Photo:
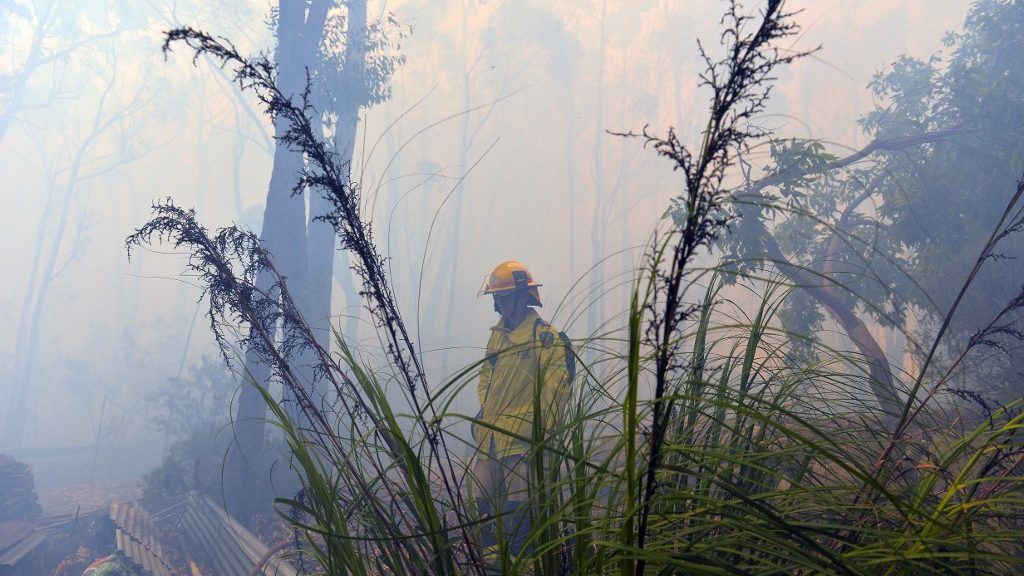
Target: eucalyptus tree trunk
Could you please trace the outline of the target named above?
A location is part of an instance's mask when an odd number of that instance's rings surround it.
[[[322,347],[329,349],[332,336],[331,295],[337,237],[332,225],[317,219],[331,211],[330,203],[315,191],[310,194],[307,214],[305,192],[296,194],[295,189],[303,164],[303,156],[278,143],[275,149],[273,166],[260,240],[271,254],[278,269],[285,277],[288,289]],[[365,0],[353,0],[347,3],[348,28],[342,73],[322,86],[316,86],[314,127],[330,132],[339,162],[346,166],[351,164],[360,109],[367,103],[367,93],[364,78],[367,13]],[[268,408],[258,390],[249,383],[242,383],[235,427],[237,446],[229,458],[227,486],[234,514],[247,522],[260,504],[261,494],[269,469],[264,457],[266,444],[265,420]],[[331,0],[314,1],[306,12],[300,3],[280,0],[276,58],[279,87],[283,94],[298,98],[306,87],[306,70],[314,67],[321,57],[320,49],[329,10],[334,4]],[[312,354],[300,352],[293,360],[293,366],[311,399],[320,403],[324,392],[316,386]],[[271,376],[267,367],[250,353],[246,355],[246,369],[255,384],[267,388]],[[284,389],[282,396],[287,411],[301,425],[302,417],[293,394]],[[270,275],[261,275],[256,282],[262,290],[273,290]],[[278,139],[288,127],[279,120],[275,122],[275,135]],[[253,481],[253,474],[264,476]]]
[[[566,190],[568,201],[568,229],[567,250],[568,268],[570,285],[576,282],[578,273],[577,258],[577,204],[575,186],[575,168],[574,150],[575,128],[573,123],[576,113],[573,104],[573,96],[572,89],[570,86],[566,106],[566,133],[565,152]]]
[[[334,95],[333,104],[324,98],[322,110],[331,112],[334,119],[333,136],[334,151],[341,165],[351,166],[360,111],[367,101],[364,74],[366,54],[366,37],[367,11],[366,0],[349,0],[347,20],[348,28],[344,57],[345,66],[335,82],[328,83],[327,90]],[[328,350],[332,336],[331,295],[335,256],[337,249],[337,235],[331,224],[316,219],[330,211],[330,203],[318,193],[310,196],[310,209],[308,220],[309,285],[304,315],[323,347]],[[352,304],[350,291],[346,289],[346,305]],[[351,278],[351,271],[341,270],[340,274]],[[352,330],[355,326],[349,321],[345,330]],[[354,301],[358,303],[358,290],[354,290]],[[345,333],[345,337],[354,337],[354,334]],[[341,262],[348,263],[347,256]],[[348,282],[355,289],[354,282]]]
[[[276,117],[274,127],[276,145],[260,237],[262,244],[272,256],[276,267],[286,279],[290,291],[300,301],[308,276],[306,221],[306,203],[304,195],[293,193],[303,166],[302,155],[281,142],[280,138],[288,129],[284,119]],[[234,428],[235,443],[228,457],[225,482],[225,499],[230,512],[248,524],[267,481],[265,420],[268,411],[262,396],[254,385],[266,388],[270,386],[271,375],[268,367],[251,351],[247,351],[242,384],[240,390]],[[315,2],[306,15],[304,4],[288,0],[280,0],[275,59],[278,75],[278,86],[282,93],[293,98],[301,97],[306,85],[306,71],[316,57],[327,12],[327,1]],[[264,271],[257,279],[257,288],[269,292],[274,289],[272,276]],[[275,333],[278,326],[267,326],[268,331]]]
[[[451,332],[457,300],[454,295],[457,294],[458,265],[460,260],[460,228],[462,224],[462,215],[463,199],[466,192],[466,183],[464,178],[458,185],[461,189],[456,191],[454,202],[454,208],[450,224],[451,229],[447,254],[445,259],[448,269],[447,279],[443,273],[438,280],[438,290],[434,304],[439,304],[443,296],[447,302],[447,309],[444,321],[441,342],[441,370],[447,372]],[[463,81],[462,88],[462,109],[465,113],[471,106],[471,93],[472,71],[468,53],[468,44],[469,38],[466,11],[465,7],[462,11],[460,28],[461,32]],[[462,119],[458,164],[465,178],[468,167],[468,152],[472,145],[470,133],[470,114],[464,113]]]
[[[591,337],[596,336],[604,319],[603,293],[605,289],[604,285],[604,259],[606,247],[605,212],[606,199],[604,161],[604,88],[607,39],[606,27],[607,1],[603,1],[601,10],[600,23],[600,38],[598,58],[598,78],[596,94],[595,128],[593,156],[593,174],[595,186],[595,203],[591,229],[591,245],[593,268],[590,272],[589,292],[588,296],[590,300],[587,310],[587,328]]]
[[[366,101],[363,77],[366,47],[366,0],[350,0],[346,19],[348,26],[344,56],[345,67],[335,80],[327,82],[317,107],[318,115],[312,125],[333,139],[333,147],[339,164],[348,167],[345,176],[349,178],[360,109]],[[323,349],[329,350],[333,338],[332,295],[335,258],[338,246],[337,234],[332,225],[320,219],[332,210],[330,202],[319,193],[311,191],[306,225],[308,274],[305,286],[295,291],[302,314]],[[296,365],[296,374],[307,387],[307,393],[313,402],[324,405],[326,391],[318,384],[312,352],[307,349]],[[346,291],[346,301],[358,301],[358,290],[352,298],[351,291]],[[301,414],[293,413],[294,421],[305,422]],[[325,126],[324,117],[333,118],[333,126]],[[339,273],[351,280],[351,271],[343,270]]]

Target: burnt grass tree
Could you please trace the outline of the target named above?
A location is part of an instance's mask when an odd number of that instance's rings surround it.
[[[265,251],[254,234],[231,225],[212,234],[198,223],[194,211],[181,208],[168,199],[153,206],[154,217],[125,241],[128,248],[163,241],[189,250],[188,270],[198,275],[209,303],[207,317],[225,361],[230,365],[235,348],[251,350],[272,369],[273,375],[297,398],[301,414],[308,419],[311,439],[343,455],[350,451],[334,433],[331,420],[296,373],[292,361],[300,351],[311,350],[316,360],[314,377],[326,381],[339,400],[338,413],[353,418],[375,418],[373,410],[367,409],[365,391],[317,340],[288,291],[286,280],[276,270],[272,255]],[[462,554],[476,564],[476,553],[470,541],[459,477],[441,431],[441,423],[431,399],[421,359],[407,329],[386,276],[384,261],[374,242],[369,221],[362,219],[359,186],[349,183],[348,165],[339,162],[329,143],[313,128],[309,86],[295,103],[277,89],[275,68],[266,55],[242,56],[229,40],[187,27],[166,31],[163,49],[165,56],[179,43],[191,49],[194,64],[206,56],[230,71],[241,89],[255,96],[269,118],[284,119],[288,129],[279,139],[306,158],[294,192],[320,193],[330,204],[330,211],[316,217],[334,227],[342,248],[351,255],[352,268],[361,281],[364,304],[384,338],[385,351],[417,414],[424,416],[416,419],[439,477],[461,537]],[[379,440],[399,462],[407,456],[387,432],[387,422],[372,421]],[[442,526],[429,525],[419,527],[433,542],[434,550],[450,549]],[[269,292],[256,289],[256,277],[263,271],[275,279]],[[450,551],[435,560],[440,568],[453,560]],[[273,327],[281,324],[282,339],[277,339]],[[404,473],[412,475],[413,462],[403,468]],[[382,505],[377,514],[391,514]],[[438,517],[418,519],[430,523]],[[236,326],[248,327],[248,331],[236,330]]]
[[[725,54],[717,60],[697,41],[704,68],[698,85],[710,92],[709,116],[698,147],[694,148],[681,143],[673,127],[662,138],[645,129],[640,133],[617,133],[613,134],[640,138],[659,155],[669,160],[682,177],[683,192],[671,200],[669,210],[672,226],[661,238],[656,237],[648,261],[647,298],[640,307],[635,298],[629,331],[638,332],[646,315],[644,342],[654,350],[654,390],[651,425],[643,480],[637,483],[639,510],[636,536],[639,549],[644,547],[653,504],[658,488],[657,473],[674,406],[684,374],[699,367],[687,365],[680,331],[700,306],[686,301],[685,294],[691,282],[694,260],[702,251],[708,251],[736,216],[730,205],[732,193],[725,180],[741,156],[747,153],[751,144],[771,134],[753,122],[768,102],[776,69],[814,51],[779,51],[778,41],[798,34],[799,26],[792,21],[796,12],[787,11],[783,0],[768,0],[759,16],[748,15],[737,1],[731,1],[722,20],[720,42]],[[644,559],[637,563],[636,574],[644,573]],[[626,431],[636,430],[636,423],[626,423]]]

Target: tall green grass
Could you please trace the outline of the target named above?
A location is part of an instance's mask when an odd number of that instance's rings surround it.
[[[529,505],[536,515],[525,551],[486,568],[505,574],[632,574],[642,559],[647,574],[1013,574],[1024,568],[1021,412],[1015,405],[1001,408],[970,428],[941,410],[919,412],[915,425],[900,441],[903,460],[876,466],[891,437],[876,413],[864,407],[868,371],[857,357],[817,342],[818,361],[801,363],[788,354],[788,338],[774,317],[789,288],[777,279],[743,282],[724,291],[720,274],[710,273],[699,313],[682,336],[683,370],[662,400],[672,405],[645,546],[637,546],[638,506],[652,416],[652,350],[645,344],[640,323],[648,292],[640,281],[634,287],[631,313],[620,339],[578,344],[581,359],[590,345],[595,360],[583,366],[553,430],[520,440],[530,445]],[[337,412],[332,431],[301,428],[267,395],[266,400],[295,455],[293,462],[304,488],[299,497],[278,500],[279,509],[309,543],[304,550],[327,574],[473,574],[485,568],[470,555],[455,518],[472,518],[469,533],[474,536],[484,520],[472,508],[457,514],[439,486],[438,463],[430,460],[421,413],[395,414],[374,369],[365,366],[339,336],[341,365],[358,383],[371,413],[360,416]],[[463,388],[475,386],[476,366],[470,366],[440,388],[432,400],[445,431],[490,424],[448,409]],[[462,489],[471,492],[472,460],[485,457],[466,441],[467,458],[456,465],[463,475]],[[602,368],[599,381],[591,367],[599,362]]]

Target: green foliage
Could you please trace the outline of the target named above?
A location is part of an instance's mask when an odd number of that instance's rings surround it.
[[[978,251],[1024,169],[1024,60],[1007,56],[1024,50],[1024,6],[1019,2],[983,0],[972,5],[961,32],[948,34],[945,42],[949,55],[937,55],[925,61],[903,57],[891,69],[876,75],[871,87],[884,104],[861,121],[867,133],[883,138],[945,128],[964,128],[967,132],[955,138],[881,158],[879,169],[891,172],[890,185],[881,188],[879,215],[882,223],[881,234],[889,245],[897,245],[902,263],[921,289],[901,283],[905,300],[927,312],[942,314],[953,298],[952,284],[969,270]],[[981,273],[953,322],[954,341],[967,340],[1018,289],[1024,268],[1019,260],[1005,259]],[[968,386],[1007,400],[1018,396],[1013,390],[1021,364],[1019,355],[1007,354],[988,359],[1002,366],[1000,375]],[[1020,238],[1009,238],[1002,247],[1002,254],[1018,254],[1024,245]]]
[[[90,566],[82,576],[140,576],[141,572],[120,552],[115,553],[100,560]]]
[[[155,412],[150,422],[153,427],[175,440],[184,440],[212,426],[227,424],[230,418],[228,407],[231,392],[234,388],[232,376],[222,363],[204,355],[199,364],[190,366],[185,377],[169,377],[159,389],[147,396],[147,401]]]
[[[803,174],[797,177],[784,179],[778,187],[779,192],[783,198],[792,196],[796,200],[807,200],[806,187],[816,180],[816,175],[827,171],[828,164],[838,158],[834,155],[826,152],[824,145],[820,141],[793,139],[791,140],[775,140],[770,143],[770,153],[774,164],[767,171],[766,176],[771,177],[794,173]]]
[[[168,440],[172,442],[162,463],[143,478],[143,503],[147,509],[156,512],[180,501],[190,491],[195,490],[217,500],[221,498],[222,463],[230,434],[230,395],[236,387],[224,365],[204,355],[200,364],[191,366],[184,378],[169,377],[164,386],[147,398],[155,413],[151,421],[154,427],[163,432]]]
[[[838,159],[817,141],[783,140],[771,143],[771,160],[762,179],[750,182],[738,201],[745,218],[722,246],[738,274],[749,273],[773,258],[767,257],[766,235],[777,241],[787,264],[804,269],[843,307],[867,321],[902,330],[906,314],[921,316],[922,332],[910,336],[924,341],[951,305],[961,278],[966,277],[1024,170],[1024,60],[1009,56],[1024,51],[1024,3],[1002,0],[979,0],[971,6],[961,31],[947,35],[944,51],[923,60],[905,55],[875,76],[870,84],[878,105],[860,119],[861,128],[875,143],[846,159]],[[966,342],[1016,292],[1023,269],[1019,260],[1004,257],[1024,250],[1024,239],[1004,239],[999,266],[990,266],[977,277],[951,326],[950,346]],[[1021,362],[1013,353],[989,360],[1002,365],[1002,376],[975,380],[967,386],[1009,400],[1017,396],[1012,390]],[[822,330],[825,315],[804,310],[812,301],[803,297],[782,311],[787,327],[800,334]]]
[[[1024,169],[1024,61],[1006,56],[1024,50],[1024,6],[1019,2],[987,0],[975,3],[966,19],[963,32],[948,35],[946,45],[952,51],[946,63],[937,55],[926,62],[903,57],[892,69],[877,75],[871,86],[885,106],[864,117],[863,126],[867,132],[881,138],[910,134],[916,131],[960,127],[971,131],[954,139],[883,159],[883,169],[892,171],[894,184],[883,189],[881,216],[890,223],[886,234],[903,239],[910,257],[906,259],[914,275],[941,306],[951,298],[947,289],[951,271],[954,277],[968,269],[972,259]],[[1022,269],[1017,262],[1006,262],[978,282],[978,297],[965,304],[966,317],[985,317],[995,302],[1015,289]],[[913,302],[926,309],[930,305],[917,296]]]
[[[190,491],[195,490],[219,501],[222,496],[222,465],[227,445],[225,427],[221,424],[208,422],[191,430],[188,435],[173,443],[162,463],[156,468],[144,476],[142,488],[142,501],[146,509],[155,513],[181,501]]]

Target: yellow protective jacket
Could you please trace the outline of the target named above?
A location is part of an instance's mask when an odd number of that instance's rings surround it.
[[[559,408],[567,397],[567,378],[566,351],[557,329],[540,318],[533,308],[515,329],[504,328],[502,321],[492,328],[484,362],[481,366],[478,389],[482,420],[500,431],[483,426],[474,426],[474,434],[481,452],[497,459],[525,454],[529,448],[529,443],[518,440],[516,436],[529,439],[533,434],[534,401],[535,393],[539,394],[541,414],[546,430],[553,429]]]

